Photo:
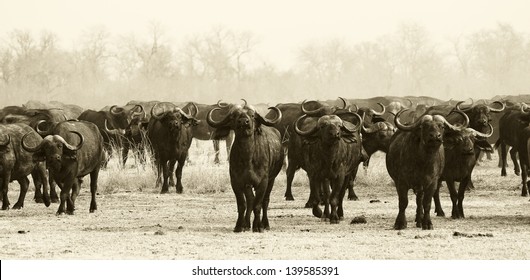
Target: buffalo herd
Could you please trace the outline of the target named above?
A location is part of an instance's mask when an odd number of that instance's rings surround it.
[[[301,168],[308,174],[309,196],[306,207],[311,208],[314,216],[337,223],[344,218],[343,199],[358,200],[353,187],[359,166],[366,168],[371,155],[377,151],[386,152],[386,168],[396,187],[399,209],[393,229],[400,230],[408,227],[405,213],[408,203],[408,191],[412,189],[416,197],[416,226],[428,230],[433,229],[430,213],[432,200],[437,216],[445,215],[440,203],[439,190],[444,180],[447,184],[452,204],[451,218],[464,219],[463,201],[466,190],[474,187],[471,176],[481,153],[491,153],[500,146],[501,176],[506,176],[506,157],[509,150],[516,174],[522,177],[522,196],[528,196],[527,180],[529,167],[530,127],[530,96],[513,96],[497,97],[493,100],[444,101],[428,97],[406,97],[375,97],[367,99],[308,100],[271,106],[263,104],[249,105],[246,100],[233,104],[220,101],[214,104],[132,101],[123,106],[109,105],[97,111],[57,102],[43,103],[31,101],[21,106],[7,106],[0,110],[0,183],[2,210],[9,210],[8,184],[15,179],[20,185],[20,196],[12,209],[21,209],[30,183],[28,176],[32,176],[35,192],[35,201],[43,204],[59,203],[57,214],[73,214],[83,177],[90,174],[90,213],[97,210],[96,197],[99,171],[105,168],[114,148],[121,151],[120,162],[124,165],[132,151],[143,164],[146,149],[150,149],[158,174],[155,184],[165,194],[174,184],[176,193],[183,193],[182,179],[184,166],[193,139],[214,141],[215,164],[219,163],[219,140],[227,140],[230,182],[236,198],[238,214],[234,232],[250,230],[261,232],[270,229],[267,213],[274,181],[286,162],[287,181],[285,200],[294,200],[291,188],[295,172]],[[61,191],[59,196],[55,189],[57,185]],[[459,182],[458,191],[454,182]]]

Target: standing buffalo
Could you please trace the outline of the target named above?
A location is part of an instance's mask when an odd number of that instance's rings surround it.
[[[57,214],[73,214],[75,209],[75,201],[79,193],[82,178],[90,173],[90,181],[91,201],[89,209],[91,213],[97,210],[96,198],[98,174],[101,166],[106,157],[103,148],[103,139],[96,125],[83,121],[65,121],[55,125],[48,136],[46,136],[37,146],[31,146],[26,140],[33,132],[26,133],[21,141],[22,146],[26,151],[34,153],[34,159],[40,161],[45,161],[51,176],[61,189],[60,198],[60,203]]]
[[[28,189],[29,181],[27,177],[30,173],[33,175],[36,193],[41,190],[40,185],[44,185],[44,202],[46,206],[50,206],[50,198],[48,188],[48,183],[46,179],[46,171],[43,163],[35,162],[33,153],[25,151],[20,144],[22,137],[27,133],[32,133],[33,129],[27,125],[18,123],[16,124],[0,125],[0,199],[3,201],[2,206],[2,210],[9,209],[8,190],[9,183],[14,180],[17,180],[20,186],[20,190],[19,199],[13,207],[13,209],[19,209],[23,207],[26,193]],[[27,141],[39,142],[43,139],[37,134]]]
[[[292,183],[296,171],[300,168],[303,161],[303,155],[299,152],[301,148],[301,143],[298,138],[294,130],[294,123],[299,117],[307,113],[314,116],[320,116],[333,113],[338,110],[346,110],[347,104],[346,100],[339,97],[343,103],[342,107],[333,106],[319,101],[305,101],[301,103],[293,103],[279,104],[276,106],[282,113],[282,119],[273,126],[280,132],[284,150],[287,154],[288,163],[286,172],[287,180],[285,195],[286,200],[294,200],[292,193]],[[271,110],[264,118],[272,119],[275,113]],[[307,208],[311,206],[306,203]]]
[[[195,118],[199,110],[195,107],[195,114],[187,113],[172,103],[165,102],[154,105],[151,110],[151,118],[148,127],[147,136],[151,144],[154,155],[158,173],[157,178],[157,186],[160,181],[163,174],[163,181],[161,193],[168,193],[169,184],[168,180],[172,181],[175,164],[179,161],[175,173],[177,181],[176,184],[176,192],[181,194],[183,190],[182,181],[182,172],[192,140],[191,127],[201,123]]]
[[[206,121],[206,117],[207,113],[214,108],[221,108],[220,112],[226,114],[230,109],[230,105],[222,104],[220,101],[216,104],[211,105],[190,103],[182,108],[187,111],[192,104],[198,108],[198,112],[196,118],[201,121],[198,125],[192,127],[192,137],[198,140],[207,141],[212,140],[215,154],[214,163],[219,164],[220,162],[219,158],[220,150],[220,140],[222,139],[226,140],[226,147],[227,155],[229,155],[231,146],[234,138],[233,132],[226,131],[225,133],[221,134],[214,128],[208,125]]]
[[[329,216],[331,223],[338,223],[343,216],[343,199],[349,184],[354,181],[359,164],[362,158],[362,146],[359,129],[362,125],[362,118],[354,112],[343,112],[336,115],[324,115],[305,122],[302,129],[299,123],[309,115],[302,115],[295,123],[295,132],[303,138],[303,148],[304,166],[309,178],[311,191],[310,200],[312,204],[313,214],[318,217],[325,217]],[[322,189],[326,197],[329,191],[327,182],[331,184],[331,195],[324,198],[325,206],[324,216],[319,207],[320,199],[319,195]]]
[[[394,135],[386,157],[386,165],[389,174],[394,181],[399,198],[399,212],[395,222],[394,229],[400,230],[407,227],[407,223],[405,212],[408,205],[408,190],[412,188],[416,194],[416,226],[425,229],[433,229],[430,214],[432,199],[445,164],[443,141],[444,128],[455,130],[461,129],[452,125],[442,116],[438,115],[425,115],[409,126],[401,123],[400,116],[404,111],[400,111],[395,118],[395,125],[399,129]]]
[[[229,160],[229,169],[231,185],[237,200],[238,218],[233,232],[239,232],[250,229],[250,217],[253,210],[254,216],[252,227],[254,232],[262,232],[270,228],[267,212],[274,181],[281,169],[284,157],[279,130],[272,127],[280,121],[282,117],[281,111],[275,107],[269,107],[277,113],[276,119],[268,119],[257,113],[253,106],[247,105],[243,106],[232,106],[228,114],[220,121],[213,120],[212,115],[215,111],[221,110],[221,108],[214,108],[207,113],[207,123],[217,129],[225,131],[235,130],[235,137]],[[261,218],[261,210],[263,210],[263,218]]]
[[[509,110],[503,115],[499,121],[499,138],[495,145],[496,147],[501,146],[501,159],[502,163],[501,176],[506,176],[506,169],[507,145],[512,146],[510,153],[514,166],[515,173],[519,176],[520,170],[517,160],[517,153],[519,157],[524,156],[527,149],[523,146],[526,145],[526,129],[530,124],[530,112],[526,112],[527,106],[521,106],[519,110]],[[528,188],[525,181],[523,181],[521,195],[524,196],[528,196]],[[522,148],[522,152],[518,150]],[[526,159],[524,157],[521,161]],[[526,173],[522,175],[526,175]]]
[[[471,175],[477,160],[476,154],[477,150],[492,151],[492,146],[485,140],[492,134],[493,128],[490,123],[490,132],[487,134],[479,132],[471,128],[467,128],[469,121],[466,114],[459,111],[454,111],[461,114],[465,119],[462,130],[451,130],[445,131],[443,138],[443,142],[445,157],[445,163],[443,171],[438,183],[438,186],[434,194],[435,210],[438,216],[446,216],[441,206],[439,195],[439,190],[444,180],[449,190],[452,203],[452,218],[457,219],[464,218],[463,203],[466,189],[471,179]],[[455,181],[460,182],[458,192],[455,187]]]
[[[103,138],[104,144],[104,148],[107,154],[107,159],[110,158],[112,151],[112,145],[121,148],[122,146],[122,141],[126,130],[129,126],[130,120],[141,116],[145,109],[140,105],[135,106],[135,109],[128,111],[123,108],[116,105],[112,105],[109,110],[102,111],[86,110],[80,115],[78,119],[94,123],[98,128]],[[106,165],[106,161],[103,166],[104,168]]]

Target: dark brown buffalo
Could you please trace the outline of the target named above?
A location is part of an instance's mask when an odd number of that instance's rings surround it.
[[[61,111],[61,115],[62,114],[68,119],[77,119],[78,117],[84,110],[83,108],[77,105],[71,104],[67,104],[57,101],[44,102],[32,101],[28,101],[22,106],[28,109],[44,109]]]
[[[145,114],[144,108],[140,105],[135,106],[136,109],[128,111],[122,107],[118,107],[117,105],[113,105],[107,110],[102,111],[86,110],[80,115],[78,119],[94,123],[98,128],[103,138],[104,144],[104,148],[107,154],[107,159],[109,159],[112,153],[113,146],[122,149],[124,137],[126,130],[129,126],[131,119],[138,118]],[[106,167],[106,161],[102,167]]]
[[[303,155],[299,152],[301,144],[294,130],[294,123],[299,117],[305,114],[304,110],[310,114],[316,116],[320,116],[328,114],[332,114],[339,109],[344,110],[347,106],[347,100],[340,98],[343,104],[340,106],[330,105],[332,102],[309,101],[300,103],[291,103],[279,104],[275,106],[282,112],[282,117],[280,121],[273,126],[281,133],[282,145],[284,149],[284,154],[287,154],[287,167],[286,171],[287,181],[285,195],[286,200],[294,200],[292,193],[292,183],[296,171],[300,168],[303,161]],[[275,113],[271,111],[264,117],[270,119],[274,118]],[[306,204],[306,207],[311,207],[310,204]],[[302,108],[302,104],[304,104],[303,109]]]
[[[442,174],[445,162],[444,156],[443,139],[444,129],[459,130],[459,128],[452,125],[442,116],[438,115],[433,116],[427,115],[423,116],[414,123],[410,125],[405,125],[400,122],[400,115],[405,111],[400,111],[395,118],[395,124],[398,130],[394,135],[390,145],[389,150],[386,156],[386,165],[390,176],[394,180],[399,199],[399,212],[393,228],[399,230],[407,227],[407,223],[405,213],[408,203],[408,190],[413,189],[416,194],[416,226],[425,229],[433,229],[430,215],[430,211],[433,195],[437,187],[438,180]]]
[[[225,140],[226,144],[226,151],[228,156],[230,153],[230,148],[232,144],[234,136],[232,132],[226,131],[222,133],[216,132],[216,129],[208,125],[206,121],[206,116],[208,112],[214,108],[221,108],[220,113],[224,114],[228,113],[229,109],[229,105],[219,102],[216,104],[209,105],[205,104],[195,104],[198,108],[199,113],[197,114],[196,118],[201,121],[198,125],[192,127],[192,132],[193,138],[203,141],[208,141],[212,140],[215,154],[214,163],[219,164],[220,162],[219,158],[220,148],[220,140]],[[184,105],[183,110],[188,110],[191,103],[187,103],[189,104],[185,106]]]
[[[525,144],[525,135],[523,132],[530,124],[530,112],[526,112],[526,106],[521,106],[519,110],[514,109],[506,111],[499,121],[499,138],[494,147],[501,147],[501,159],[502,161],[501,176],[506,176],[506,167],[507,145],[511,146],[510,154],[514,165],[514,169],[517,175],[519,175],[520,170],[517,158],[517,155],[521,156],[518,150],[520,148]],[[521,195],[524,196],[528,196],[528,187],[523,181]]]
[[[27,133],[33,132],[32,128],[25,124],[18,123],[16,124],[0,125],[0,200],[2,200],[2,210],[9,210],[8,190],[9,183],[14,180],[18,181],[20,188],[19,198],[12,209],[19,209],[23,207],[26,193],[28,189],[29,181],[27,177],[31,173],[33,176],[36,192],[40,192],[41,186],[43,184],[44,198],[44,202],[46,206],[50,206],[50,198],[48,188],[48,184],[46,176],[46,171],[43,163],[33,161],[33,153],[25,151],[20,144],[22,137]],[[39,143],[43,139],[38,135],[34,134],[27,142]]]
[[[230,181],[237,200],[238,218],[233,232],[240,232],[250,229],[250,215],[254,213],[252,228],[253,232],[262,232],[270,228],[267,212],[274,181],[281,169],[284,156],[281,141],[280,132],[274,127],[282,118],[281,110],[275,107],[270,107],[278,115],[273,119],[268,119],[258,114],[253,106],[231,106],[230,112],[219,121],[213,120],[212,116],[214,112],[221,110],[221,108],[214,108],[207,113],[207,123],[218,130],[234,130],[235,136],[230,155],[229,164]],[[263,217],[260,216],[263,209]]]
[[[347,188],[355,179],[358,167],[361,161],[362,145],[359,129],[362,125],[362,118],[354,112],[343,112],[342,114],[332,115],[326,115],[319,117],[310,117],[306,115],[301,116],[295,123],[295,131],[302,139],[303,166],[308,174],[310,185],[310,201],[312,205],[314,215],[318,217],[329,217],[331,223],[338,223],[343,216],[343,199]],[[324,191],[324,199],[325,209],[323,215],[319,206],[321,189]],[[327,195],[329,191],[328,182],[331,187],[331,196]],[[303,120],[308,117],[314,119],[306,121],[302,124]]]
[[[91,201],[89,210],[91,213],[97,210],[96,196],[97,190],[97,182],[100,168],[105,159],[105,154],[103,148],[103,139],[96,125],[92,123],[83,121],[65,121],[55,125],[48,135],[38,145],[33,146],[26,141],[27,137],[35,133],[28,133],[21,139],[21,145],[26,151],[34,153],[34,159],[40,161],[45,161],[50,175],[59,186],[61,190],[60,197],[60,203],[57,214],[74,214],[75,206],[75,201],[79,193],[81,185],[81,179],[90,173],[90,181]]]
[[[391,123],[386,121],[382,121],[371,124],[363,125],[361,130],[362,134],[362,143],[364,150],[366,153],[366,158],[363,163],[365,167],[368,167],[369,160],[372,154],[378,151],[383,151],[381,152],[387,153],[392,137],[396,130],[395,126]]]
[[[165,102],[159,103],[152,107],[151,112],[151,117],[147,131],[147,136],[150,142],[158,172],[156,185],[158,186],[163,178],[161,193],[169,193],[169,180],[173,181],[173,171],[177,162],[178,164],[175,172],[176,178],[176,193],[183,193],[183,187],[181,182],[183,169],[192,140],[192,135],[191,131],[192,127],[201,123],[196,117],[198,110],[193,113],[185,113],[183,110],[172,103]]]
[[[490,123],[490,132],[486,134],[477,131],[472,128],[463,128],[468,125],[469,121],[466,114],[459,112],[465,119],[462,130],[446,130],[443,136],[443,142],[445,157],[445,165],[436,190],[434,194],[435,212],[439,216],[446,216],[441,206],[439,195],[439,191],[444,180],[449,190],[452,203],[452,213],[451,218],[456,219],[465,218],[463,207],[463,202],[466,190],[468,185],[471,180],[471,175],[477,161],[476,153],[478,150],[491,151],[493,150],[491,146],[486,140],[493,133],[493,128]],[[455,187],[455,181],[460,182],[458,192]]]

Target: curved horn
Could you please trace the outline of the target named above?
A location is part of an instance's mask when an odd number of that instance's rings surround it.
[[[400,115],[404,112],[410,110],[408,109],[401,109],[396,115],[394,119],[395,124],[398,129],[405,131],[410,131],[417,127],[421,122],[421,121],[423,118],[418,120],[412,124],[410,125],[405,125],[400,122]]]
[[[194,116],[190,114],[192,113],[187,113],[182,110],[182,109],[177,107],[176,110],[178,112],[186,118],[188,119],[192,119],[193,117]]]
[[[352,112],[357,112],[359,108],[357,108],[359,107],[355,104],[348,106],[348,110]],[[351,107],[354,106],[355,108],[355,110],[352,110]]]
[[[198,107],[197,106],[194,102],[190,102],[195,110],[194,109],[194,113],[191,112],[191,108],[188,108],[189,113],[188,114],[192,117],[196,117],[199,111]]]
[[[409,108],[412,108],[413,107],[413,103],[411,99],[409,98],[406,99],[408,100],[410,104]]]
[[[80,140],[77,146],[74,146],[70,144],[62,137],[58,135],[54,135],[56,138],[58,140],[65,145],[65,147],[72,151],[76,151],[80,149],[83,146],[84,138],[79,132],[75,131],[70,131],[70,133],[77,134],[80,139]]]
[[[310,116],[314,116],[319,114],[325,110],[324,106],[317,109],[309,111],[310,110],[305,109],[304,105],[307,103],[307,100],[304,100],[301,105],[301,109],[303,113],[308,115]]]
[[[112,115],[116,115],[121,113],[123,110],[123,108],[116,106],[118,105],[114,105],[110,107],[109,111]]]
[[[159,109],[158,108],[162,103],[166,104],[170,104],[174,106],[175,106],[174,104],[167,102],[158,102],[160,103],[156,103],[151,109],[151,116],[156,119],[159,120],[165,115],[166,111],[164,108],[164,111],[160,114],[155,114],[155,109]]]
[[[379,116],[383,115],[386,111],[386,110],[385,106],[381,103],[378,102],[377,104],[382,108],[382,111],[380,112],[376,112],[375,110],[371,109],[370,110],[374,116]]]
[[[217,106],[221,108],[225,108],[229,106],[228,104],[224,105],[222,105],[222,100],[220,99],[219,101],[218,99]]]
[[[206,118],[207,122],[210,126],[215,128],[219,128],[226,125],[230,120],[229,117],[230,114],[226,115],[221,121],[215,121],[212,119],[212,115],[214,111],[220,110],[223,109],[219,107],[211,109],[207,114],[207,116]]]
[[[299,127],[299,122],[304,118],[308,117],[309,116],[305,114],[301,116],[296,120],[294,128],[296,133],[301,136],[309,136],[313,134],[318,130],[318,126],[316,125],[313,126],[310,130],[306,131],[302,131]]]
[[[277,116],[276,117],[275,119],[270,120],[264,117],[261,117],[260,115],[260,122],[268,126],[273,126],[281,121],[282,115],[282,113],[280,109],[276,107],[272,106],[274,107],[268,107],[269,110],[273,110],[275,111]],[[258,115],[259,117],[259,114]]]
[[[470,111],[473,106],[473,102],[472,100],[472,105],[470,107],[462,109],[461,107],[460,109],[460,105],[466,101],[459,101],[455,106],[456,111],[461,111],[465,112]]]
[[[248,104],[246,100],[242,98],[241,100],[245,102],[244,103],[243,107],[247,106]]]
[[[460,125],[457,126],[450,123],[444,117],[440,115],[435,115],[435,119],[436,118],[444,122],[445,125],[450,129],[454,131],[460,131],[463,129],[467,128],[469,124],[469,119],[467,115],[462,111],[456,110],[452,110],[450,113],[450,114],[454,112],[460,114],[464,119],[464,123]]]
[[[104,124],[104,129],[107,134],[116,135],[117,135],[121,134],[119,129],[109,129],[107,123],[108,123],[107,119],[105,119]]]
[[[340,109],[346,109],[347,107],[347,103],[346,99],[342,97],[338,97],[341,101],[342,99],[343,105],[344,106]]]
[[[499,109],[492,108],[491,106],[487,106],[490,111],[493,112],[501,112],[506,108],[506,104],[502,102],[498,101],[494,101],[493,104],[500,104],[502,107]]]
[[[343,125],[343,128],[352,133],[353,133],[359,130],[363,125],[363,120],[361,116],[354,112],[345,112],[343,113],[337,114],[337,115],[342,118],[340,119],[344,121],[342,117],[341,116],[347,115],[352,116],[358,119],[358,123],[356,125],[355,123],[353,128],[349,128]]]
[[[28,152],[33,153],[34,153],[40,150],[44,142],[44,140],[41,140],[41,141],[37,146],[33,147],[29,147],[25,142],[25,140],[28,135],[33,133],[32,131],[27,133],[22,137],[21,142],[21,144],[22,148]]]
[[[9,144],[11,140],[11,137],[8,133],[5,138],[5,141],[0,140],[0,146],[5,146]]]
[[[474,135],[480,137],[487,138],[491,136],[492,136],[493,132],[493,126],[489,123],[488,124],[489,130],[490,132],[488,133],[484,133],[477,131],[472,128],[467,128],[470,129],[473,134]]]
[[[47,123],[47,121],[43,120],[41,120],[37,122],[34,129],[39,135],[44,136],[48,135],[52,132],[51,131],[52,126],[50,125],[49,125],[47,130],[42,130],[40,129],[40,125],[43,123]]]
[[[139,104],[136,104],[134,108],[133,106],[132,112],[131,119],[133,119],[140,115],[143,115],[142,119],[145,118],[146,114],[146,113],[143,106]],[[141,111],[136,111],[136,108],[139,108],[140,110]]]

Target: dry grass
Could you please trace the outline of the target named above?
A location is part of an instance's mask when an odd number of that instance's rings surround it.
[[[387,174],[383,154],[375,154],[367,171],[359,170],[356,182],[356,192],[361,201],[345,201],[345,220],[336,226],[313,217],[310,210],[303,207],[308,196],[307,180],[304,171],[297,172],[293,186],[294,201],[285,201],[283,197],[285,189],[285,173],[281,172],[277,179],[272,193],[269,214],[271,230],[263,234],[248,232],[237,234],[231,232],[237,216],[234,196],[230,188],[225,150],[221,150],[221,164],[213,165],[214,154],[211,142],[200,142],[191,146],[189,163],[185,166],[183,175],[184,193],[161,195],[155,185],[156,175],[150,164],[138,167],[132,159],[124,168],[119,167],[116,159],[112,159],[107,169],[101,172],[100,191],[97,213],[88,214],[89,190],[84,186],[76,204],[77,210],[74,216],[55,216],[56,204],[48,208],[31,201],[32,191],[28,192],[25,209],[20,210],[0,211],[0,239],[3,245],[0,254],[2,259],[179,259],[529,259],[530,247],[527,241],[530,237],[529,199],[520,195],[520,179],[509,170],[509,177],[500,177],[500,171],[496,165],[496,159],[482,163],[473,174],[476,189],[467,193],[464,204],[466,219],[454,220],[448,217],[433,217],[434,231],[423,231],[414,227],[415,205],[412,192],[407,214],[409,228],[398,232],[392,229],[397,212],[397,196],[392,182]],[[452,210],[445,186],[441,194],[442,204],[447,214]],[[349,224],[353,217],[366,216],[367,224]],[[10,198],[13,202],[18,193],[16,184],[12,184]],[[369,203],[376,198],[380,203]],[[464,233],[455,237],[454,232]]]

